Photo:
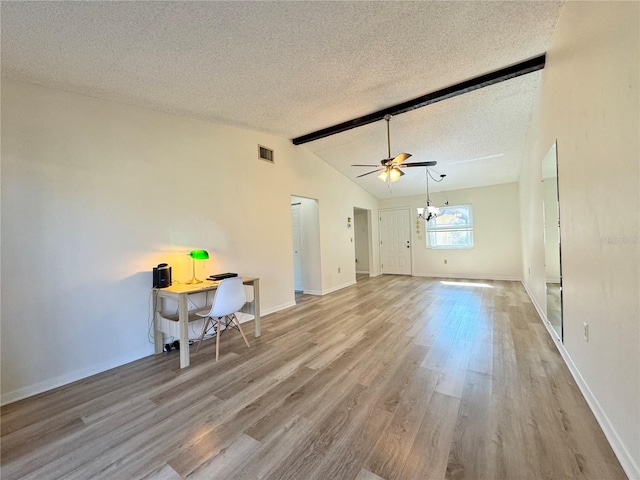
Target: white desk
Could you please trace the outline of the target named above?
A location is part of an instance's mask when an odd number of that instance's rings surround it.
[[[163,333],[160,327],[161,322],[159,317],[178,322],[179,326],[180,356],[180,368],[184,368],[190,365],[188,329],[188,323],[190,319],[188,305],[188,296],[195,294],[216,290],[220,282],[215,282],[206,280],[198,284],[176,284],[160,289],[154,289],[154,338],[155,354],[163,353]],[[241,311],[253,314],[255,318],[255,337],[260,337],[260,307],[259,278],[251,277],[242,277],[243,284],[253,286],[254,301],[246,304]],[[178,315],[166,315],[163,311],[163,298],[175,300],[178,304]],[[191,319],[201,318],[194,316]]]

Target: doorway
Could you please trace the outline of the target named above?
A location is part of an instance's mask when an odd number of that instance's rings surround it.
[[[372,253],[371,232],[371,210],[354,207],[353,227],[354,251],[354,255],[356,278],[356,282],[359,275],[365,275],[370,276],[373,263]]]
[[[301,223],[300,218],[302,206],[300,202],[291,203],[292,225],[293,255],[294,279],[294,291],[301,294],[304,290],[304,286],[302,266],[303,247],[302,240]]]
[[[392,210],[380,210],[380,217],[381,259],[381,269],[383,274],[392,274],[411,275],[412,271],[411,264],[411,236],[410,213],[410,209],[394,209]]]
[[[292,243],[294,291],[298,293],[313,294],[321,295],[322,291],[321,281],[320,250],[319,217],[319,205],[318,200],[297,196],[291,196]]]

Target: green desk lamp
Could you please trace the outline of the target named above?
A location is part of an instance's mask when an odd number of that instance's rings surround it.
[[[185,283],[189,284],[193,284],[202,283],[202,280],[197,280],[195,272],[195,260],[205,260],[209,259],[209,253],[205,250],[192,250],[188,255],[192,258],[193,268],[193,276],[191,280]]]

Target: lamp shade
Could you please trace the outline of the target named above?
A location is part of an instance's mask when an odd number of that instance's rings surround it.
[[[189,254],[193,260],[204,260],[209,259],[209,255],[207,251],[205,250],[192,250]]]
[[[404,172],[398,168],[397,167],[393,167],[389,172],[390,181],[393,182],[397,181],[401,178],[400,177],[404,175]]]
[[[404,175],[403,171],[396,167],[391,168],[387,168],[381,172],[378,176],[379,180],[385,181],[389,180],[392,182],[399,181],[400,177]]]

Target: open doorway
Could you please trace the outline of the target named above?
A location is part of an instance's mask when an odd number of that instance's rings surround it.
[[[296,293],[314,294],[318,295],[322,294],[320,256],[319,211],[319,200],[291,195],[291,204],[292,226],[294,281],[294,289]]]
[[[358,277],[370,276],[373,263],[371,237],[372,239],[371,222],[371,210],[354,207],[353,236],[354,242],[355,269],[357,282]]]

